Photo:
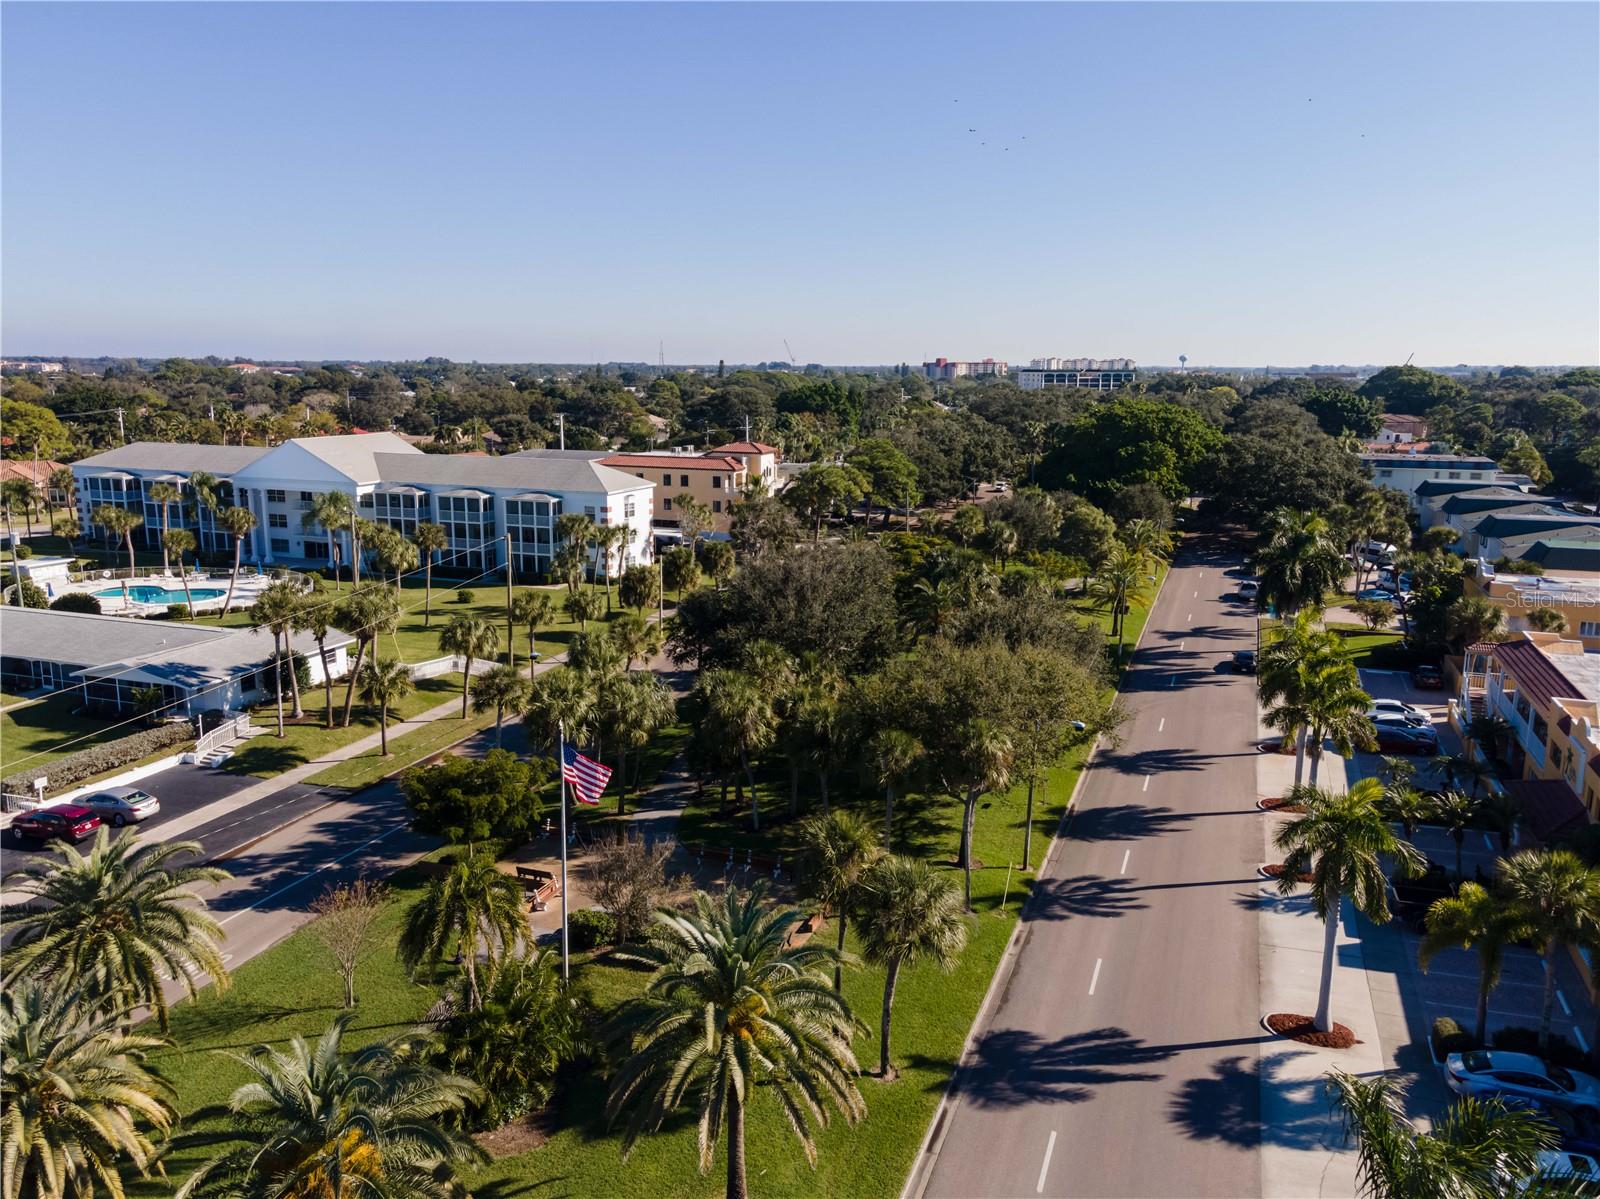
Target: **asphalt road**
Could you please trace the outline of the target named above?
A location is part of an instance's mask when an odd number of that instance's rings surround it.
[[[963,1072],[954,1106],[940,1119],[911,1190],[929,1196],[1234,1197],[1260,1194],[1258,1054],[1266,1035],[1260,1026],[1257,930],[1253,904],[1261,833],[1255,801],[1255,681],[1224,669],[1234,650],[1255,647],[1250,608],[1233,597],[1237,581],[1223,572],[1237,563],[1222,542],[1192,541],[1163,586],[1124,688],[1132,713],[1121,747],[1100,752],[1086,776],[1067,831],[1039,875],[1012,970],[978,1031],[976,1053]]]

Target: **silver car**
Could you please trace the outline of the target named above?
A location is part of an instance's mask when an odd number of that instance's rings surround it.
[[[1421,726],[1432,724],[1432,718],[1425,709],[1393,699],[1374,699],[1367,713],[1368,718],[1376,721],[1382,718],[1398,718],[1409,724]]]
[[[156,797],[136,787],[128,786],[118,786],[85,796],[75,801],[91,809],[106,823],[120,828],[129,822],[141,822],[157,814],[160,810],[160,804]]]
[[[1570,1107],[1600,1109],[1600,1080],[1588,1074],[1549,1063],[1534,1055],[1494,1050],[1480,1050],[1448,1055],[1446,1061],[1445,1076],[1448,1087],[1458,1095],[1484,1097],[1495,1095],[1512,1095]]]

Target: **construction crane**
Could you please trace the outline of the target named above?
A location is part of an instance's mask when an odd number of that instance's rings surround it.
[[[788,357],[792,367],[798,369],[797,362],[786,338],[785,337],[784,343]]]

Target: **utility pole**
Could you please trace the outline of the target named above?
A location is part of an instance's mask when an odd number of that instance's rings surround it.
[[[509,530],[504,534],[506,578],[506,606],[508,658],[508,664],[515,669],[515,636],[513,620],[513,590],[514,584],[513,575],[512,538]]]
[[[124,408],[118,407],[116,411],[119,427],[119,436],[122,444],[126,445],[126,438],[124,418]]]
[[[556,416],[558,422],[559,442],[559,446],[560,450],[565,451],[565,446],[564,427],[565,417],[564,413],[557,413]]]
[[[663,557],[659,550],[652,547],[658,570],[658,625],[664,627],[664,570]]]

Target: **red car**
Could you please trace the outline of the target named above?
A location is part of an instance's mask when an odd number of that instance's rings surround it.
[[[1419,665],[1412,671],[1412,682],[1417,689],[1432,690],[1441,690],[1444,686],[1443,676],[1440,667],[1436,665]]]
[[[17,837],[39,841],[62,839],[75,844],[94,834],[102,823],[98,815],[89,808],[74,804],[63,804],[28,812],[17,816],[10,826]]]

